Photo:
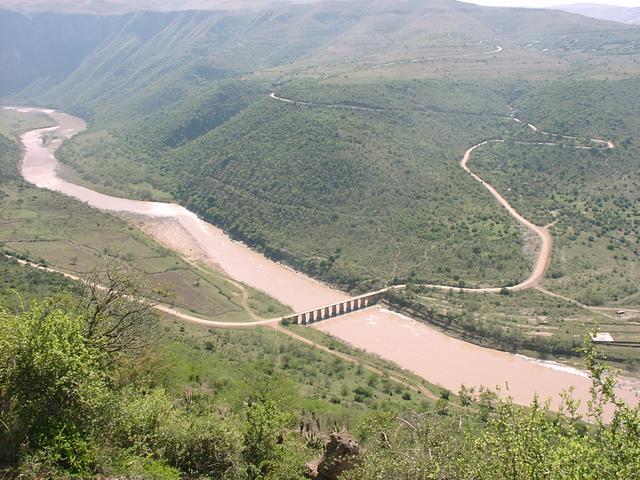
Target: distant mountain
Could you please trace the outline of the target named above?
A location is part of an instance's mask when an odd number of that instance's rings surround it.
[[[567,12],[586,16],[598,19],[613,21],[631,24],[640,24],[640,7],[632,7],[634,8],[616,6],[586,3],[578,3],[580,4],[561,5],[553,8]]]
[[[223,10],[227,11],[246,10],[257,10],[283,4],[293,4],[312,3],[319,0],[107,0],[0,0],[0,9],[9,9],[25,13],[48,12],[106,14],[112,15],[140,11],[157,11],[161,12],[191,10]]]
[[[142,110],[155,109],[159,103],[176,101],[191,84],[245,74],[305,60],[310,66],[357,60],[408,58],[428,55],[428,47],[447,42],[458,46],[502,37],[507,42],[528,44],[532,40],[602,27],[602,22],[574,15],[543,10],[489,8],[448,0],[365,0],[322,2],[303,5],[295,4],[282,4],[257,11],[198,11],[125,13],[121,15],[67,14],[46,12],[25,14],[14,11],[0,11],[0,97],[18,92],[31,85],[28,96],[33,100],[36,93],[48,92],[46,103],[69,107],[76,105],[91,106],[108,98],[112,103],[118,98],[131,105],[133,93],[144,91],[149,95]],[[47,2],[31,1],[35,3],[86,5],[92,1],[51,0]],[[190,0],[187,5],[216,3],[209,0]],[[127,5],[149,4],[148,0],[140,0]],[[0,0],[1,6],[14,0]],[[155,5],[174,3],[164,0]]]

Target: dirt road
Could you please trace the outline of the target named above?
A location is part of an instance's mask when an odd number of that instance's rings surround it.
[[[467,149],[460,163],[461,168],[473,178],[484,186],[494,198],[515,220],[537,236],[540,241],[540,247],[536,261],[528,277],[517,284],[504,287],[493,287],[477,288],[459,287],[447,285],[425,284],[420,285],[428,288],[459,291],[473,293],[498,293],[504,288],[511,291],[525,290],[539,285],[544,277],[551,259],[553,248],[553,238],[547,226],[538,226],[520,214],[495,187],[471,170],[469,163],[475,150],[492,143],[504,143],[504,139],[490,139],[479,143]],[[300,101],[278,96],[274,91],[268,95],[271,99],[290,104],[306,106],[340,108],[352,110],[384,111],[386,109],[337,104],[318,104],[311,102]],[[578,137],[558,134],[543,131],[531,123],[526,123],[515,117],[513,113],[509,118],[515,122],[525,124],[536,133],[547,136],[567,139],[580,140]],[[588,139],[589,141],[602,146],[607,149],[615,149],[614,143],[608,140],[594,139]],[[516,142],[521,145],[544,146],[556,146],[556,142]],[[573,147],[579,149],[586,149],[592,147],[584,144]],[[390,289],[402,289],[404,285],[391,286]],[[498,46],[499,51],[503,50]]]

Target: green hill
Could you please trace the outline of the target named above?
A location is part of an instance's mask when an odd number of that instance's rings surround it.
[[[176,199],[267,254],[348,289],[365,288],[407,280],[468,286],[509,285],[524,279],[531,266],[533,249],[518,227],[457,164],[466,148],[482,140],[512,135],[514,125],[506,119],[510,105],[522,98],[534,99],[560,76],[636,75],[638,29],[562,13],[539,10],[486,8],[448,0],[390,2],[378,0],[357,0],[348,2],[266,7],[261,11],[138,12],[124,15],[85,17],[89,23],[118,26],[63,79],[41,78],[13,97],[17,100],[57,106],[89,118],[92,127],[59,152],[71,178],[106,191],[139,198]],[[40,22],[57,19],[45,13],[19,19],[25,35]],[[270,90],[314,105],[302,107],[266,98]],[[530,121],[549,120],[553,115],[534,110],[525,112]],[[365,106],[371,110],[353,110],[348,106]],[[38,61],[26,54],[24,62]]]

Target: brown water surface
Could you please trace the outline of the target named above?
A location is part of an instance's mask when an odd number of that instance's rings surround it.
[[[448,336],[423,323],[380,307],[375,307],[317,323],[314,328],[339,338],[357,347],[389,360],[429,381],[455,392],[463,385],[477,388],[484,386],[493,389],[498,388],[503,395],[510,395],[516,403],[525,404],[530,403],[535,392],[543,399],[549,399],[554,407],[558,406],[561,393],[571,386],[575,389],[574,398],[584,401],[580,411],[584,412],[585,402],[590,396],[591,381],[586,372],[553,362],[542,362],[527,357],[481,347]],[[629,403],[638,404],[637,394],[627,388],[618,388],[617,393]]]

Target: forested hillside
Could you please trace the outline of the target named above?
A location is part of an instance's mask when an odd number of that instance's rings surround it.
[[[91,119],[92,128],[60,151],[67,177],[110,193],[149,199],[176,199],[272,257],[348,289],[365,289],[390,283],[409,281],[473,286],[508,285],[522,280],[530,269],[535,251],[517,226],[457,164],[466,148],[482,140],[512,135],[514,125],[507,119],[511,106],[536,104],[537,94],[556,84],[543,81],[535,87],[513,77],[538,79],[538,75],[597,75],[628,59],[626,75],[634,74],[637,30],[556,12],[483,8],[447,0],[427,2],[363,1],[275,7],[257,12],[147,12],[115,17],[126,24],[91,51],[68,77],[48,89],[36,81],[14,98],[62,107]],[[534,123],[560,117],[545,109],[525,109],[522,115]],[[450,78],[465,70],[500,78],[493,82]],[[606,134],[593,128],[567,128],[556,120],[552,127],[561,133]],[[267,98],[272,90],[285,97],[310,103],[303,107]],[[39,14],[23,21],[26,32],[49,14]],[[609,123],[622,114],[618,110],[604,117]],[[416,80],[427,75],[441,79]],[[601,63],[606,50],[608,67]]]

